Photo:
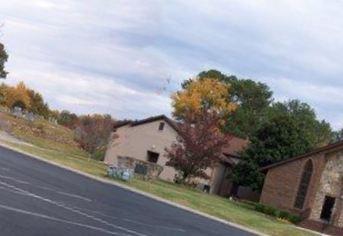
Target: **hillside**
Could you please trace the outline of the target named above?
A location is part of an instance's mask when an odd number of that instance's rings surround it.
[[[80,148],[74,140],[74,136],[73,131],[60,125],[51,123],[43,119],[37,120],[32,122],[22,118],[17,118],[10,114],[5,112],[0,112],[0,143],[37,155],[38,155],[50,160],[100,176],[104,176],[106,172],[105,169],[105,165],[101,162],[91,159],[89,154]]]

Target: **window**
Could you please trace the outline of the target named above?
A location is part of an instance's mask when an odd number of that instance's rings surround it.
[[[159,126],[159,130],[162,131],[164,129],[165,123],[164,122],[160,122]]]
[[[147,153],[147,157],[148,161],[153,163],[157,163],[159,155],[159,153],[151,152],[153,151],[148,151]]]
[[[311,178],[313,170],[313,165],[311,160],[308,160],[306,163],[302,174],[300,183],[298,189],[295,202],[294,205],[294,207],[299,209],[303,209],[306,198],[307,193]]]
[[[335,198],[329,196],[325,196],[325,198],[321,213],[320,218],[325,221],[330,222],[334,205],[335,205]]]
[[[136,164],[134,172],[138,174],[145,175],[147,174],[147,166],[140,164]]]

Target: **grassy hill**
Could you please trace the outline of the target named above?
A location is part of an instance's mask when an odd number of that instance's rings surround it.
[[[14,147],[59,163],[65,165],[99,176],[105,176],[106,170],[106,166],[101,162],[91,159],[89,154],[80,148],[74,140],[74,134],[72,130],[56,124],[51,123],[45,120],[29,121],[25,119],[15,117],[7,113],[0,112],[0,130],[3,132],[7,132],[0,135],[0,141],[10,146]]]

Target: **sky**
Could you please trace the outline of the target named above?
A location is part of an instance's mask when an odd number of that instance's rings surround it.
[[[203,70],[214,69],[243,78],[249,78],[266,83],[272,89],[276,101],[299,99],[310,104],[316,111],[319,118],[330,122],[334,129],[343,128],[343,14],[343,2],[336,0],[280,0],[276,1],[250,0],[207,1],[199,0],[148,1],[94,0],[0,0],[0,23],[2,23],[0,41],[4,43],[10,57],[6,67],[10,73],[5,83],[14,84],[22,80],[30,87],[39,91],[53,109],[67,109],[79,114],[92,113],[108,113],[117,119],[128,118],[134,119],[163,113],[169,115],[171,111],[170,94],[180,88],[181,81],[195,76]]]

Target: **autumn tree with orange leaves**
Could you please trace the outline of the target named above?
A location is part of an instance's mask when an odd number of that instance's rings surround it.
[[[194,178],[198,177],[203,178],[210,178],[206,173],[206,170],[220,160],[223,146],[228,144],[230,136],[221,132],[224,119],[228,114],[236,109],[236,105],[228,101],[227,97],[230,90],[230,86],[219,81],[205,78],[200,80],[198,79],[192,80],[181,90],[172,95],[172,105],[174,109],[173,115],[179,121],[177,142],[170,147],[166,149],[166,157],[169,159],[167,165],[174,167],[179,173],[178,180],[183,183],[188,183]]]
[[[0,84],[0,105],[12,109],[15,107],[19,107],[25,110],[41,116],[47,119],[53,116],[53,112],[49,108],[48,104],[44,100],[42,95],[34,90],[27,87],[24,82],[20,82],[15,86],[10,86],[3,83]]]
[[[233,103],[228,101],[228,96],[230,89],[230,85],[224,83],[220,81],[211,79],[204,78],[200,80],[198,79],[192,80],[188,83],[186,87],[172,95],[172,105],[174,109],[173,115],[176,119],[181,120],[186,118],[189,119],[196,119],[197,116],[204,114],[203,111],[210,111],[214,112],[223,117],[230,112],[234,111],[237,106]]]
[[[20,107],[23,109],[29,109],[31,104],[31,99],[29,94],[28,89],[23,82],[21,82],[14,87],[8,87],[5,97],[5,105],[10,108],[19,107]]]

